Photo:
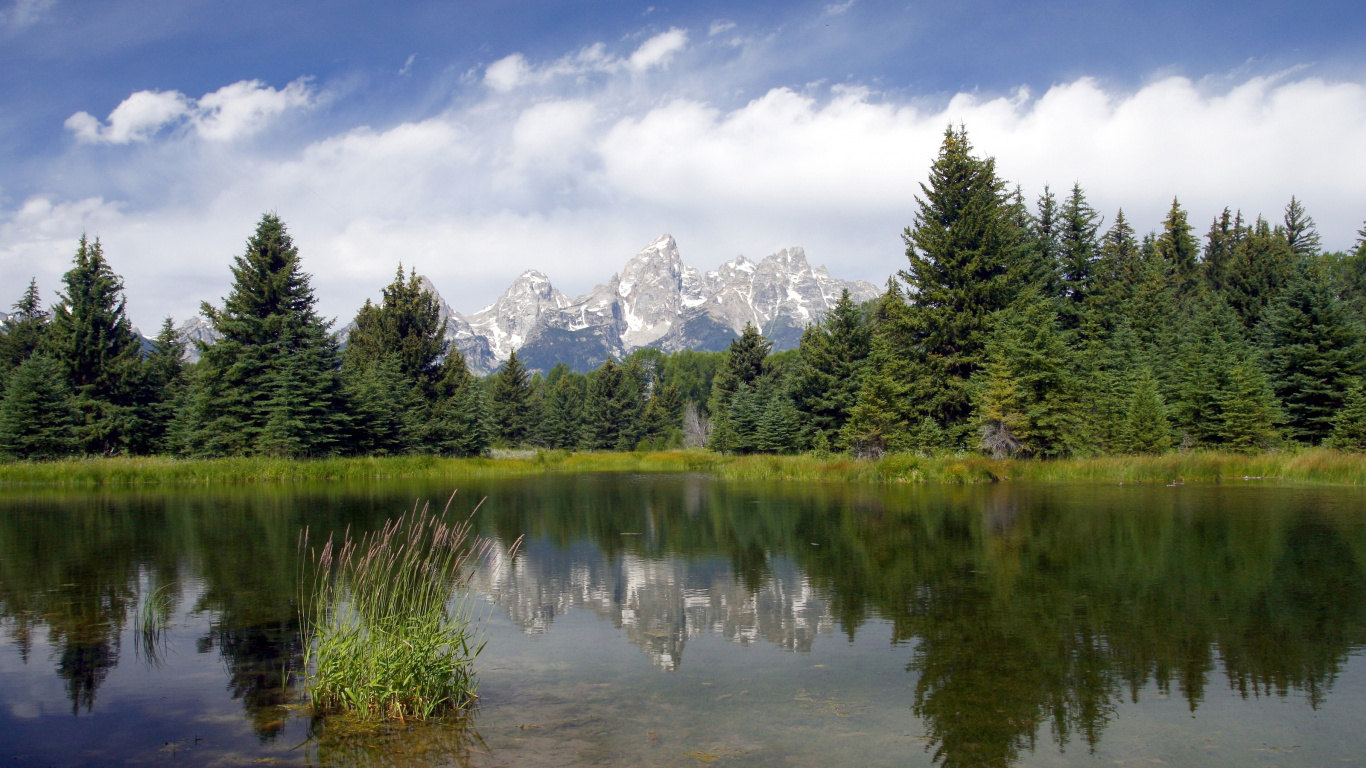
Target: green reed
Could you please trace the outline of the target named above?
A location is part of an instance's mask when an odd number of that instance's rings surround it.
[[[385,523],[381,529],[355,538],[348,531],[339,539],[330,538],[315,552],[309,545],[307,529],[301,533],[300,548],[315,571],[311,582],[301,578],[301,584],[312,589],[301,597],[301,624],[305,647],[305,689],[316,713],[347,712],[365,719],[422,719],[465,709],[475,701],[477,685],[474,663],[484,644],[473,619],[469,593],[465,588],[476,561],[488,554],[492,542],[471,537],[469,520],[453,524],[444,521],[450,504],[440,516],[431,514],[427,505]]]

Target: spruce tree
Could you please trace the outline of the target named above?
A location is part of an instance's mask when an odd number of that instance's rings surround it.
[[[1060,295],[1063,285],[1065,264],[1063,239],[1066,222],[1055,195],[1046,184],[1044,190],[1036,202],[1037,214],[1030,216],[1026,215],[1018,221],[1017,227],[1028,233],[1028,247],[1034,252],[1026,260],[1034,262],[1034,266],[1027,268],[1027,275],[1024,279],[1046,295]],[[1022,204],[1016,202],[1017,207],[1023,208]]]
[[[1284,224],[1283,236],[1289,249],[1298,256],[1307,258],[1317,256],[1320,250],[1321,242],[1314,220],[1306,212],[1301,202],[1293,196],[1285,209],[1283,220]]]
[[[79,415],[77,434],[81,450],[104,455],[129,451],[141,430],[136,405],[141,376],[141,342],[126,316],[122,281],[112,270],[104,257],[100,240],[89,241],[82,236],[71,269],[63,277],[65,289],[61,294],[44,341],[45,350],[63,369]]]
[[[1333,431],[1326,445],[1337,450],[1360,453],[1366,453],[1366,388],[1359,382],[1349,390],[1345,404],[1335,417]]]
[[[13,459],[53,459],[72,454],[79,449],[75,429],[77,414],[66,386],[66,377],[62,365],[39,352],[27,358],[10,375],[0,405],[0,456]]]
[[[41,304],[41,297],[34,278],[24,293],[12,307],[13,311],[0,326],[0,392],[10,372],[38,350],[46,333],[48,321]]]
[[[788,453],[796,448],[800,416],[784,386],[772,377],[766,377],[757,394],[759,413],[756,425],[753,444],[756,451],[763,453]]]
[[[742,444],[735,441],[748,439],[736,432],[731,421],[733,397],[743,384],[752,390],[763,373],[763,364],[772,347],[772,342],[763,337],[752,324],[747,324],[741,335],[732,341],[728,348],[724,362],[714,379],[708,409],[712,416],[713,426],[708,445],[713,451],[728,452],[739,450]]]
[[[403,376],[422,391],[423,397],[430,397],[432,388],[441,374],[441,361],[447,350],[438,299],[426,286],[414,269],[406,277],[400,264],[394,281],[382,289],[382,303],[374,306],[368,299],[356,315],[354,328],[349,335],[344,356],[346,365],[363,367],[382,357],[393,356]]]
[[[1063,328],[1076,330],[1081,324],[1085,306],[1095,288],[1096,276],[1095,272],[1100,248],[1097,235],[1101,217],[1087,202],[1079,182],[1074,187],[1062,207],[1060,218],[1058,254],[1062,301],[1060,311]]]
[[[187,346],[176,329],[172,318],[166,317],[158,334],[152,341],[151,349],[144,362],[142,394],[140,400],[140,420],[144,426],[143,443],[139,450],[147,452],[168,453],[173,451],[170,430],[177,417],[177,409],[184,406],[186,383],[184,354]]]
[[[1193,228],[1188,221],[1188,215],[1181,207],[1178,199],[1173,198],[1172,206],[1164,222],[1162,231],[1154,243],[1157,255],[1166,263],[1176,279],[1177,287],[1183,292],[1189,292],[1198,285],[1199,253],[1198,243],[1191,233]]]
[[[431,419],[422,407],[421,396],[403,370],[400,355],[393,354],[379,356],[362,365],[343,365],[344,392],[350,409],[350,426],[347,443],[347,452],[363,455],[392,455],[405,453],[421,444],[418,434],[422,429],[419,420]]]
[[[1224,422],[1220,434],[1225,449],[1238,452],[1251,453],[1265,450],[1274,444],[1277,438],[1277,409],[1265,376],[1253,360],[1245,358],[1232,364],[1227,372],[1228,386],[1223,398],[1222,409]]]
[[[347,426],[339,369],[340,353],[326,322],[317,315],[309,276],[302,271],[299,254],[282,221],[275,214],[264,214],[242,255],[234,257],[234,284],[221,310],[204,302],[200,309],[220,337],[216,343],[200,346],[201,360],[195,373],[196,387],[191,399],[187,451],[207,456],[268,454],[293,457],[331,455],[340,451]]]
[[[839,435],[856,405],[872,344],[872,332],[864,313],[855,305],[846,289],[841,293],[841,298],[821,322],[811,325],[804,331],[798,349],[799,358],[792,380],[792,400],[801,417],[806,443],[813,444],[822,437],[828,445],[840,445]]]
[[[1260,323],[1267,306],[1275,300],[1290,278],[1298,259],[1285,237],[1274,231],[1264,219],[1258,217],[1254,225],[1243,233],[1234,246],[1225,275],[1222,294],[1233,309],[1237,311],[1246,329],[1252,330]]]
[[[1172,444],[1170,423],[1167,418],[1165,404],[1159,389],[1158,382],[1146,366],[1138,373],[1129,401],[1125,420],[1116,447],[1123,452],[1142,454],[1160,454],[1169,450]]]
[[[1191,299],[1180,323],[1176,357],[1169,389],[1172,419],[1188,447],[1197,446],[1208,447],[1217,446],[1224,442],[1226,418],[1224,410],[1230,396],[1230,371],[1237,360],[1246,355],[1248,350],[1242,336],[1242,329],[1235,312],[1215,294]]]
[[[966,384],[982,364],[992,314],[1008,306],[1030,281],[1028,242],[1014,221],[1003,183],[996,175],[994,159],[974,157],[965,131],[949,129],[931,170],[929,184],[922,184],[914,224],[904,232],[910,268],[901,275],[908,284],[913,315],[912,322],[913,381],[930,384],[913,393],[917,410],[947,432],[949,442],[964,446],[970,437],[972,408]]]
[[[484,454],[492,444],[494,437],[494,426],[483,384],[470,373],[463,356],[458,350],[451,350],[442,362],[441,373],[436,386],[436,398],[430,410],[430,415],[423,424],[417,441],[424,449],[444,455],[475,456]]]
[[[583,416],[585,393],[587,380],[582,374],[572,373],[565,364],[558,364],[547,378],[547,390],[545,410],[544,438],[549,447],[560,449],[573,449],[579,447],[583,438]]]
[[[496,438],[506,445],[515,447],[525,442],[530,428],[530,409],[531,392],[530,376],[514,350],[502,367],[489,378],[490,407],[493,415]]]
[[[837,442],[859,456],[877,456],[888,450],[934,450],[943,446],[945,437],[935,421],[918,410],[911,394],[913,384],[926,391],[937,391],[944,385],[942,380],[928,380],[921,375],[929,366],[912,366],[914,336],[910,308],[906,303],[897,282],[893,278],[875,306],[871,321],[872,335],[869,355],[857,399]]]
[[[1363,369],[1361,330],[1332,291],[1330,282],[1321,268],[1301,260],[1275,303],[1269,307],[1260,331],[1266,369],[1275,395],[1282,405],[1289,433],[1296,440],[1316,445],[1332,432],[1337,411],[1344,405],[1349,390]]]
[[[1230,271],[1233,255],[1246,231],[1240,210],[1235,216],[1226,206],[1220,215],[1214,219],[1207,234],[1202,263],[1205,284],[1215,292],[1221,292],[1225,290]]]
[[[584,446],[596,450],[633,450],[639,439],[638,422],[640,402],[636,384],[627,370],[610,358],[601,367],[589,375],[584,406]]]
[[[1101,239],[1094,271],[1093,287],[1088,308],[1089,312],[1103,329],[1111,330],[1123,316],[1122,310],[1132,298],[1144,272],[1144,268],[1139,247],[1134,231],[1120,208],[1114,222]]]

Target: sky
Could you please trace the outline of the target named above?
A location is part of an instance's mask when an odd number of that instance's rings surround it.
[[[0,0],[0,306],[16,301],[31,277],[52,301],[82,233],[98,238],[125,285],[130,317],[149,335],[168,314],[180,322],[230,290],[230,266],[264,211],[278,213],[294,235],[325,315],[345,322],[404,265],[429,276],[455,309],[469,313],[491,302],[525,269],[539,269],[571,297],[593,288],[661,233],[674,235],[685,263],[708,270],[741,253],[754,260],[795,244],[838,277],[883,283],[906,263],[901,236],[947,125],[964,125],[979,153],[996,157],[998,171],[1033,200],[1048,186],[1060,194],[1079,183],[1108,223],[1120,207],[1140,232],[1156,228],[1176,197],[1201,233],[1224,206],[1277,220],[1292,194],[1305,203],[1329,249],[1353,248],[1366,215],[1366,11],[1359,2],[879,2],[692,2],[675,6],[618,0],[454,3]]]

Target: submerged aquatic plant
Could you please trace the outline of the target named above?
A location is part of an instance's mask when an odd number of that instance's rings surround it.
[[[475,659],[483,648],[465,586],[475,563],[489,552],[491,542],[470,537],[470,519],[454,524],[445,522],[450,502],[440,516],[432,515],[426,505],[388,522],[379,530],[354,539],[348,530],[339,541],[329,538],[317,552],[309,547],[307,529],[301,533],[300,548],[315,567],[311,593],[301,596],[301,623],[305,644],[305,689],[316,713],[349,712],[366,719],[422,719],[467,708],[476,699]]]

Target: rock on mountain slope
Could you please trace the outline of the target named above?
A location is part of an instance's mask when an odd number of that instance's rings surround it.
[[[451,312],[446,336],[464,353],[472,369],[482,374],[497,369],[514,348],[530,368],[544,370],[561,361],[580,371],[597,367],[610,356],[617,357],[649,345],[671,352],[685,349],[720,350],[750,322],[774,340],[776,349],[794,348],[804,327],[822,318],[847,288],[856,301],[867,301],[879,293],[872,283],[834,279],[823,266],[812,270],[801,247],[782,250],[755,264],[741,256],[705,274],[683,264],[675,240],[666,233],[626,263],[620,274],[573,301],[552,287],[544,274],[528,270],[493,304],[468,317]]]

